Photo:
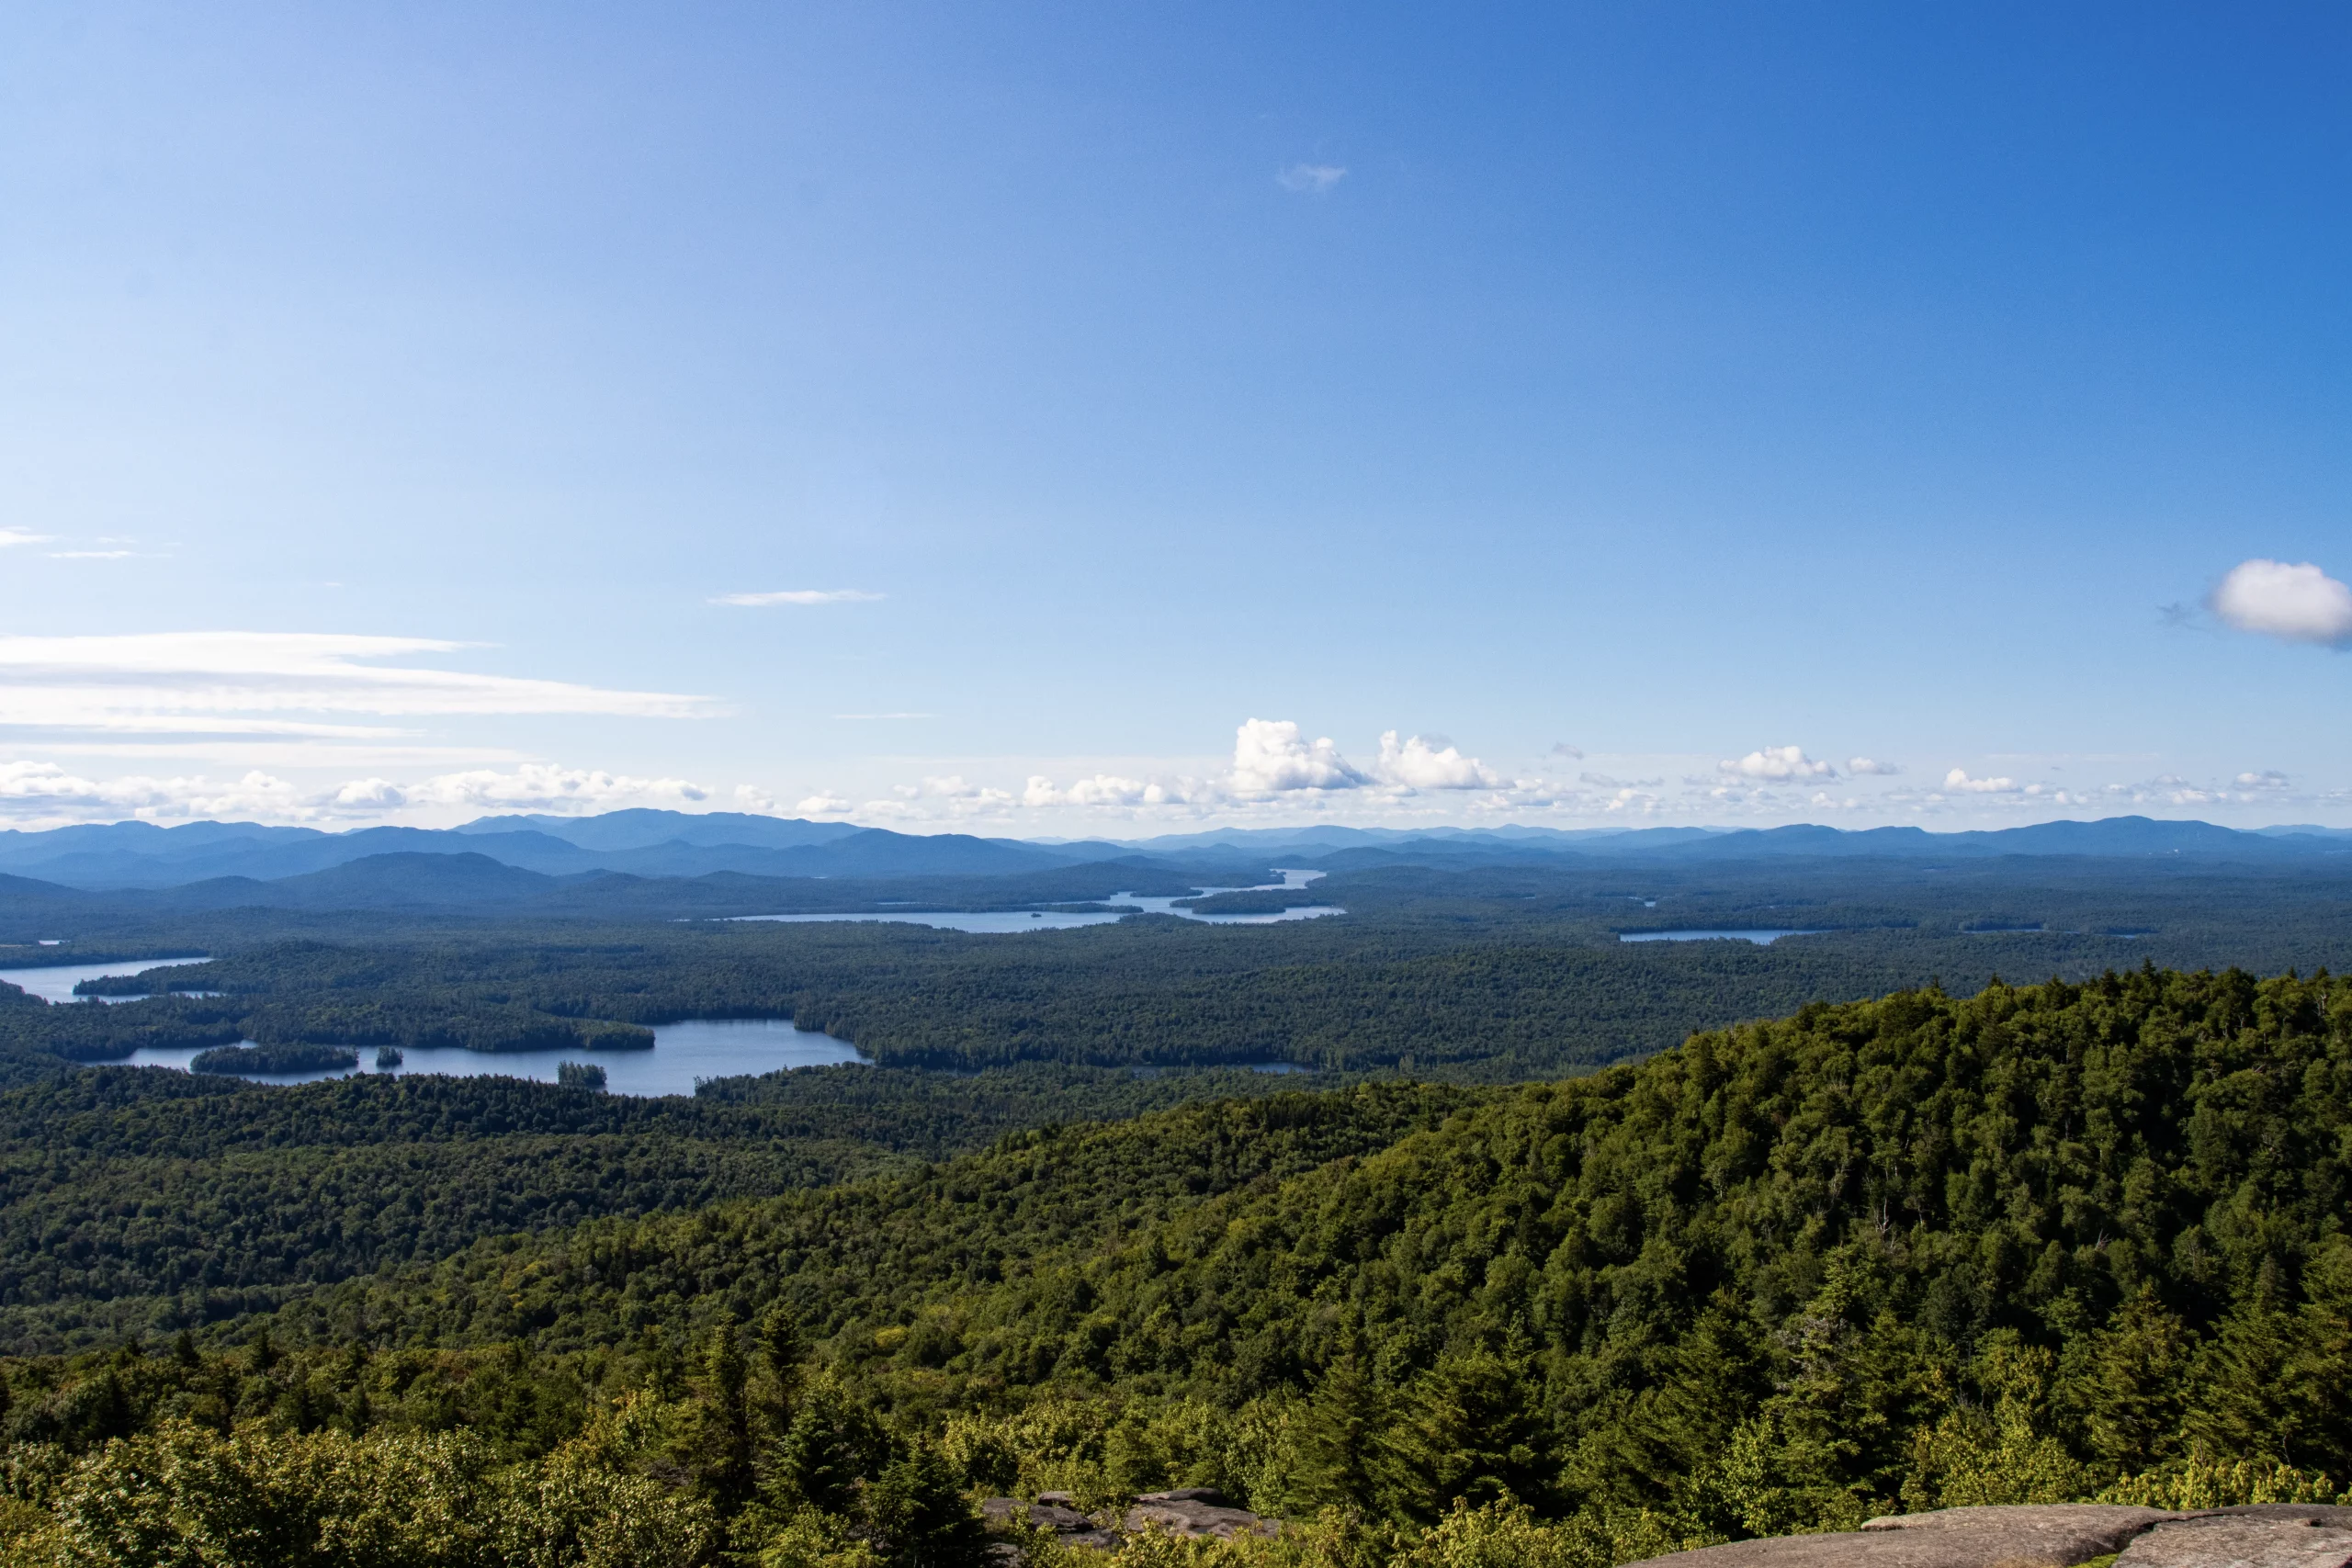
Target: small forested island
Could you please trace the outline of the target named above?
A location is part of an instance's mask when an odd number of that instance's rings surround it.
[[[756,1195],[502,1232],[401,1260],[396,1235],[424,1214],[393,1205],[369,1222],[396,1240],[387,1262],[238,1311],[215,1237],[160,1230],[140,1255],[179,1280],[110,1341],[0,1362],[0,1530],[13,1562],[980,1564],[993,1549],[1094,1563],[1097,1537],[1136,1560],[1343,1568],[1390,1562],[1600,1567],[1690,1547],[1965,1505],[2103,1500],[2166,1509],[2265,1501],[2335,1502],[2352,1463],[2352,982],[2148,969],[1956,997],[1928,987],[1699,1034],[1645,1062],[1561,1080],[1484,1088],[1393,1081],[1183,1102],[1127,1120],[1032,1124],[972,1153]],[[97,1151],[119,1125],[182,1149],[265,1147],[297,1094],[304,1122],[422,1081],[368,1080],[156,1100],[119,1071],[50,1095],[44,1123]],[[1282,1525],[1225,1540],[1158,1535],[1139,1495],[1192,1487]],[[81,1315],[9,1316],[22,1342],[104,1319],[105,1274],[51,1274]],[[978,1500],[1045,1495],[1089,1518],[1058,1531]],[[880,1069],[842,1069],[862,1094],[898,1095]],[[503,1084],[504,1128],[536,1087]],[[401,1139],[450,1123],[401,1111]],[[43,1201],[72,1208],[70,1161]],[[232,1559],[207,1542],[281,1541]]]
[[[305,1043],[215,1046],[200,1052],[190,1060],[191,1072],[217,1074],[261,1073],[277,1074],[335,1070],[357,1066],[359,1054],[350,1047]]]
[[[600,1089],[605,1088],[607,1081],[607,1071],[602,1065],[568,1061],[558,1065],[558,1083],[568,1088]]]

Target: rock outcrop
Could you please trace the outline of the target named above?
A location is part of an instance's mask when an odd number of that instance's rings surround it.
[[[2269,1504],[2183,1514],[2104,1504],[1965,1507],[1871,1519],[1860,1531],[1774,1538],[1732,1543],[1652,1559],[1638,1568],[2065,1568],[2120,1552],[2114,1568],[2352,1568],[2352,1507]]]
[[[2137,1537],[2119,1557],[2116,1568],[2346,1568],[2352,1563],[2352,1507],[2271,1505],[2219,1511],[2161,1523]]]
[[[1126,1533],[1139,1533],[1153,1525],[1170,1534],[1227,1540],[1245,1535],[1272,1535],[1279,1532],[1279,1524],[1249,1511],[1226,1505],[1222,1495],[1214,1489],[1195,1488],[1137,1495],[1124,1516],[1123,1528]]]
[[[1246,1535],[1272,1535],[1279,1532],[1279,1522],[1227,1504],[1221,1493],[1210,1488],[1189,1488],[1137,1495],[1100,1518],[1080,1512],[1069,1494],[1044,1492],[1033,1503],[1008,1497],[986,1498],[981,1508],[991,1528],[1003,1531],[1017,1520],[1052,1530],[1061,1544],[1114,1550],[1127,1536],[1153,1529],[1176,1536],[1228,1540]]]

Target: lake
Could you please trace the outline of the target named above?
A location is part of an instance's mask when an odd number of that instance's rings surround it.
[[[1334,906],[1303,906],[1269,913],[1204,915],[1175,907],[1176,897],[1143,897],[1122,893],[1102,901],[1128,907],[1122,912],[1080,912],[1044,910],[981,911],[978,912],[899,910],[874,912],[762,915],[729,918],[740,920],[786,923],[837,922],[841,921],[909,923],[979,933],[1005,933],[1069,929],[1115,922],[1133,911],[1168,915],[1205,923],[1230,925],[1263,925],[1345,914],[1344,908]],[[1325,874],[1316,871],[1283,870],[1283,881],[1248,889],[1204,887],[1204,894],[1247,890],[1301,888]]]
[[[703,1020],[654,1027],[655,1045],[650,1050],[593,1052],[578,1049],[483,1053],[456,1047],[406,1048],[402,1066],[389,1070],[389,1076],[435,1074],[462,1077],[504,1076],[552,1083],[560,1062],[582,1060],[605,1067],[608,1092],[642,1096],[693,1094],[695,1079],[763,1074],[783,1068],[864,1063],[854,1045],[820,1032],[798,1031],[786,1020]],[[258,1082],[294,1084],[336,1077],[376,1074],[374,1047],[360,1047],[358,1068],[278,1075],[239,1075]],[[198,1051],[193,1048],[144,1048],[119,1065],[186,1068]]]
[[[1817,929],[1725,929],[1722,930],[1691,930],[1618,933],[1621,941],[1628,942],[1724,940],[1745,941],[1759,945],[1766,945],[1785,936],[1822,933]]]
[[[154,968],[208,962],[208,955],[161,960],[139,960],[104,964],[48,966],[0,970],[0,982],[6,982],[53,1003],[71,1003],[85,999],[74,997],[74,987],[81,981],[112,976],[132,976]],[[135,996],[99,998],[107,1003],[142,999]],[[205,996],[212,993],[187,993]]]

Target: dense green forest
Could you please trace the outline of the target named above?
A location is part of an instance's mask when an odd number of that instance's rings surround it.
[[[707,1082],[695,1096],[631,1099],[503,1077],[363,1077],[284,1088],[153,1069],[96,1068],[0,1092],[0,1349],[52,1349],[157,1335],[272,1309],[316,1287],[408,1261],[441,1258],[484,1237],[814,1187],[984,1146],[1010,1129],[1128,1116],[1196,1099],[1273,1093],[1280,1079],[1233,1070],[1150,1074],[1032,1066],[961,1077],[854,1066]]]
[[[105,1008],[40,1008],[0,987],[0,1073],[20,1080],[76,1062],[119,1060],[141,1044],[235,1043],[616,1049],[650,1043],[646,1027],[689,1018],[783,1017],[843,1037],[883,1064],[959,1071],[1030,1060],[1102,1066],[1292,1062],[1346,1071],[1390,1069],[1499,1083],[1622,1061],[1671,1046],[1691,1030],[1788,1012],[1812,999],[1874,995],[1934,980],[1963,995],[2000,972],[2085,976],[2148,961],[2184,968],[2352,969],[2352,882],[2343,871],[2045,857],[2021,863],[1758,865],[1622,870],[1392,868],[1333,875],[1310,889],[1348,915],[1275,926],[1220,927],[1155,916],[1075,931],[984,936],[910,925],[543,921],[242,912],[88,932],[41,954],[67,962],[81,947],[213,953],[214,963],[172,969],[168,984],[220,997],[162,997]],[[1755,926],[1818,930],[1771,944],[1620,942],[1625,931]]]
[[[967,1494],[1058,1486],[1097,1500],[1148,1484],[1211,1483],[1262,1510],[1321,1521],[1272,1546],[1216,1551],[1272,1560],[1607,1562],[1690,1541],[1845,1524],[1887,1509],[2053,1497],[2332,1496],[2352,1451],[2352,983],[2147,969],[1959,998],[1928,987],[1703,1033],[1641,1065],[1511,1089],[1386,1084],[1191,1104],[1115,1123],[1031,1127],[978,1152],[811,1188],[481,1239],[449,1256],[379,1269],[171,1342],[6,1362],[6,1467],[21,1550],[79,1562],[200,1561],[185,1543],[263,1501],[315,1535],[377,1530],[409,1556],[280,1556],[267,1562],[630,1562],[595,1531],[627,1531],[670,1561],[946,1564],[977,1560]],[[149,1103],[87,1076],[46,1090],[115,1098],[81,1114],[193,1115],[190,1148],[238,1140],[200,1093]],[[384,1511],[390,1476],[413,1477],[418,1517],[479,1516],[427,1555],[418,1526]],[[531,1529],[571,1534],[529,1560],[512,1542]]]

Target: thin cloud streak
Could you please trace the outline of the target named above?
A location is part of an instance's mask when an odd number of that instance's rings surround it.
[[[707,601],[714,604],[744,607],[768,607],[785,605],[815,605],[827,604],[881,601],[885,594],[857,590],[799,590],[731,593],[716,596]]]
[[[255,716],[300,712],[339,712],[404,717],[543,715],[651,717],[713,717],[727,711],[708,696],[605,689],[570,682],[359,661],[458,651],[469,645],[443,639],[321,634],[200,632],[103,637],[0,637],[0,725],[96,733],[137,733],[182,729],[181,716],[207,715],[204,727],[219,733],[285,733],[285,720]]]

